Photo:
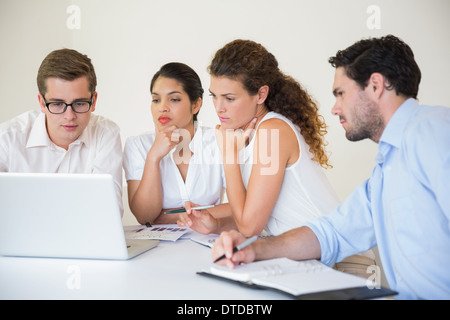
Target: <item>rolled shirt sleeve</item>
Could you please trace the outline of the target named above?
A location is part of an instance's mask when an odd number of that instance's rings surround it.
[[[330,214],[307,223],[306,226],[312,229],[319,241],[321,249],[321,262],[330,266],[342,260],[347,257],[367,250],[375,246],[376,242],[374,229],[368,194],[370,179],[363,183],[340,205]]]

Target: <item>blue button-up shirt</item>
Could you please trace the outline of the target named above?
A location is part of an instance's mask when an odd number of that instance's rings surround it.
[[[450,299],[450,108],[442,107],[421,106],[413,99],[407,99],[395,113],[385,128],[379,143],[379,152],[376,158],[376,165],[370,178],[362,184],[331,214],[311,222],[307,226],[313,230],[319,241],[321,248],[321,262],[331,265],[351,255],[361,252],[378,245],[381,260],[390,288],[399,292],[398,298],[407,299]]]

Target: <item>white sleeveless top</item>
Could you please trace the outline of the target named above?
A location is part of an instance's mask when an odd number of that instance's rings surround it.
[[[308,221],[329,213],[333,211],[339,203],[338,197],[329,182],[322,168],[318,162],[312,160],[313,156],[309,150],[309,147],[300,133],[300,128],[281,114],[274,112],[269,112],[259,123],[257,129],[263,121],[274,118],[280,119],[286,122],[296,134],[300,151],[299,159],[293,164],[286,167],[282,184],[279,195],[274,207],[265,227],[265,231],[272,235],[278,235],[288,230],[302,226]],[[255,146],[256,134],[246,148],[242,149],[240,154],[241,172],[245,187],[247,188],[252,169],[253,157],[253,150]],[[267,151],[261,151],[267,154]]]

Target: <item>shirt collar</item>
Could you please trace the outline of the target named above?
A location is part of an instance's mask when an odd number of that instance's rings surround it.
[[[48,135],[46,128],[45,119],[45,114],[41,112],[35,120],[30,133],[29,138],[28,138],[26,147],[29,148],[33,147],[46,146],[51,146],[52,143]]]
[[[415,99],[411,98],[405,101],[396,111],[386,126],[384,130],[380,139],[380,147],[382,143],[386,143],[395,147],[398,148],[400,147],[404,132],[406,127],[410,121],[410,119],[413,115],[419,106],[418,102]]]
[[[91,139],[90,140],[91,134],[91,130],[89,130],[90,126],[89,123],[88,125],[83,131],[79,138],[71,144],[83,144],[87,147],[89,148],[89,146]],[[92,118],[92,115],[91,116]]]
[[[392,147],[400,148],[403,137],[406,127],[416,110],[419,106],[416,100],[412,98],[405,101],[396,111],[389,121],[384,130],[380,139],[378,146],[379,151],[375,159],[375,162],[381,165],[385,160]]]
[[[196,120],[194,123],[194,135],[190,143],[189,142],[189,147],[190,149],[194,154],[200,150],[201,150],[202,146],[203,139],[202,138],[203,133],[202,128],[201,126],[198,126],[198,122]]]
[[[46,126],[46,118],[44,113],[40,113],[34,122],[29,137],[27,141],[26,148],[38,147],[43,146],[51,147],[52,146],[56,146],[49,138]],[[83,143],[89,148],[89,140],[90,134],[86,127],[85,129],[79,138],[70,145],[75,145]]]
[[[198,121],[194,121],[194,135],[189,144],[189,148],[195,156],[196,153],[201,154],[203,140],[202,136],[203,134],[202,127],[198,125]],[[176,147],[169,152],[170,157],[174,162],[173,155],[176,150]]]

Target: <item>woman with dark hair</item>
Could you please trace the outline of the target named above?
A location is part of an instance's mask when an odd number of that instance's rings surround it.
[[[215,219],[203,212],[192,211],[182,217],[180,223],[203,233],[219,233],[224,230],[234,227],[247,237],[260,234],[264,230],[270,234],[277,235],[288,230],[304,225],[307,221],[332,211],[338,204],[338,200],[322,169],[330,166],[325,150],[323,137],[326,132],[326,126],[315,102],[296,80],[280,71],[276,58],[260,44],[246,40],[235,40],[216,52],[209,69],[211,77],[210,91],[221,125],[217,127],[216,133],[218,144],[221,150],[227,186],[227,194],[232,213],[232,219]]]
[[[221,201],[225,182],[222,167],[213,129],[196,125],[197,115],[202,105],[203,88],[200,79],[195,71],[187,65],[180,63],[167,63],[153,77],[150,88],[152,98],[151,111],[156,131],[127,139],[124,151],[124,166],[128,189],[129,206],[139,223],[176,223],[179,214],[163,214],[167,210],[196,204],[201,205],[218,205]],[[221,210],[220,206],[211,210]]]

